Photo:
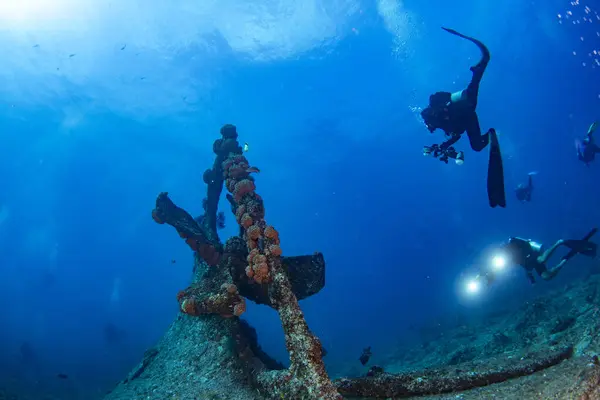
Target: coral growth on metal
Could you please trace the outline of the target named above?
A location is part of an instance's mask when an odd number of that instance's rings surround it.
[[[238,135],[234,125],[224,125],[221,130],[221,138],[214,141],[213,148],[216,158],[212,169],[206,170],[203,175],[204,182],[208,185],[204,216],[199,221],[173,203],[165,192],[159,195],[152,216],[156,223],[172,225],[194,252],[212,268],[205,273],[189,288],[179,293],[178,298],[181,311],[189,315],[217,314],[225,317],[240,316],[245,310],[245,300],[240,294],[230,270],[231,256],[223,257],[223,250],[216,233],[216,211],[223,183],[230,194],[227,198],[230,202],[247,248],[245,276],[256,285],[267,286],[268,303],[278,311],[285,333],[286,345],[290,354],[290,369],[282,371],[258,371],[254,380],[270,396],[290,396],[297,399],[341,399],[340,395],[327,374],[322,359],[322,347],[317,337],[310,331],[300,308],[286,269],[282,265],[282,253],[278,231],[266,223],[263,200],[257,193],[254,179],[251,175],[259,172],[258,168],[251,166],[243,154],[237,139]],[[311,274],[314,278],[307,286],[322,287],[325,280],[317,274]],[[298,292],[307,292],[306,288],[299,287]]]

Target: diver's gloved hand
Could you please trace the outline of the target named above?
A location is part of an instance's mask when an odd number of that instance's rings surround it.
[[[423,146],[423,155],[428,156],[432,156],[447,164],[450,159],[454,159],[457,164],[460,165],[464,162],[464,154],[462,151],[458,151],[452,146],[445,148],[436,144],[431,145],[433,146]]]
[[[423,149],[423,155],[427,156],[432,155],[436,158],[440,155],[441,152],[439,146],[440,145],[434,144],[430,146],[424,146]]]

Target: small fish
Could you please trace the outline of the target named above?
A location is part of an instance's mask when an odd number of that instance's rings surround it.
[[[34,48],[38,48],[39,46],[39,44],[36,44],[32,47]]]
[[[70,54],[69,57],[71,58],[77,55],[74,53],[72,54]]]
[[[250,167],[246,169],[246,172],[249,173],[260,173],[260,170],[256,167]]]
[[[249,145],[246,141],[246,143],[244,143],[243,150],[245,152],[249,151]]]
[[[63,373],[59,373],[58,375],[57,373],[57,377],[60,379],[68,379],[68,375]]]
[[[122,46],[120,50],[124,50],[125,49],[127,45],[126,44]]]
[[[173,258],[171,261],[171,264],[175,264],[176,262],[175,258],[174,260]]]
[[[360,357],[359,360],[363,366],[367,364],[372,354],[371,352],[371,348],[370,346],[364,349],[363,348],[363,352]]]

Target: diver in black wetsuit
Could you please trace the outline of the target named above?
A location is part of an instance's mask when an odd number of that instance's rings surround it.
[[[505,207],[506,203],[505,199],[503,169],[499,146],[495,130],[491,127],[487,133],[482,135],[476,111],[480,83],[486,68],[490,60],[490,53],[486,46],[478,40],[464,35],[452,29],[441,28],[448,32],[470,41],[477,45],[482,54],[481,60],[474,66],[470,68],[473,74],[472,78],[466,89],[455,93],[445,92],[437,92],[430,96],[429,105],[421,111],[421,115],[428,129],[432,133],[437,129],[442,129],[450,139],[439,145],[439,150],[442,154],[460,139],[461,135],[466,132],[472,149],[479,152],[491,143],[490,159],[488,171],[488,196],[492,207],[498,206]],[[424,151],[428,150],[427,146]]]
[[[565,264],[575,255],[579,253],[591,257],[596,257],[597,244],[588,240],[598,231],[596,227],[580,240],[558,240],[553,246],[546,250],[543,249],[543,245],[528,239],[524,239],[516,237],[511,237],[508,243],[503,248],[509,252],[509,257],[511,261],[521,266],[525,269],[528,278],[532,284],[536,283],[533,274],[534,269],[544,280],[549,280],[555,277]],[[553,254],[560,246],[564,246],[570,249],[570,252],[562,258],[560,262],[554,267],[550,269],[546,268],[546,263]]]
[[[593,122],[589,128],[585,138],[582,140],[576,140],[576,147],[579,160],[583,162],[587,167],[593,161],[595,160],[595,155],[600,152],[600,147],[596,144],[594,140],[593,135],[599,123]]]
[[[533,189],[533,187],[532,176],[536,174],[532,172],[528,174],[528,181],[527,185],[521,184],[519,184],[515,190],[515,194],[518,200],[524,203],[525,202],[530,202]]]

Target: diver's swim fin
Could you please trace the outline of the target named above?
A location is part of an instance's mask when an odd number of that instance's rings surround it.
[[[585,255],[591,257],[595,257],[596,253],[597,247],[596,243],[585,240],[565,240],[564,245],[568,247],[573,251],[577,253]]]
[[[467,36],[453,29],[442,27],[442,29],[452,34],[468,40],[476,44],[478,47],[483,48],[482,53],[484,48],[487,52],[487,50],[486,46],[481,42],[473,37]]]
[[[478,65],[483,63],[487,64],[489,61],[491,56],[488,48],[480,41],[472,37],[464,35],[453,29],[442,27],[442,29],[452,34],[468,40],[472,42],[477,45],[480,50],[482,54],[482,59]]]
[[[506,207],[506,201],[503,166],[502,158],[498,139],[495,131],[492,127],[489,132],[490,138],[490,149],[488,165],[487,188],[488,196],[490,207],[494,208],[498,206],[502,207]]]
[[[590,126],[587,133],[587,136],[591,136],[595,131],[598,125],[598,122],[593,122]]]
[[[465,39],[470,40],[474,40],[474,39],[463,34],[455,30],[450,28],[442,27],[442,29],[450,33]]]
[[[579,253],[591,257],[596,257],[597,244],[589,241],[597,232],[598,228],[593,228],[590,232],[580,240],[569,240],[565,241],[565,245],[572,249],[561,260],[568,260],[574,256]]]

